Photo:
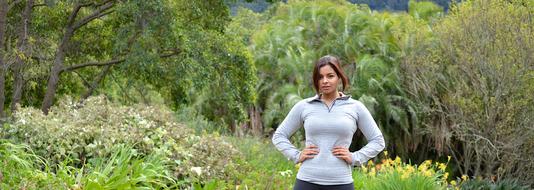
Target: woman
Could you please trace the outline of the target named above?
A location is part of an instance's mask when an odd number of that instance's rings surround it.
[[[374,157],[384,149],[385,145],[383,136],[366,107],[360,102],[342,93],[348,87],[348,80],[341,68],[338,58],[328,55],[321,58],[316,62],[313,72],[313,84],[317,95],[303,100],[295,104],[284,120],[277,129],[272,138],[273,144],[289,159],[297,163],[302,163],[297,174],[294,190],[301,190],[326,189],[330,190],[339,189],[354,189],[352,174],[352,166],[359,166]],[[367,145],[355,152],[350,152],[348,148],[357,129],[361,130],[368,141]],[[301,152],[288,140],[302,125],[305,130],[306,146]],[[338,91],[338,87],[341,83],[342,91]]]

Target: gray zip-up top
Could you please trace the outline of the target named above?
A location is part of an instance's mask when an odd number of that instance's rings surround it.
[[[276,148],[284,154],[289,159],[296,163],[299,159],[301,151],[296,148],[288,139],[301,127],[304,126],[307,146],[312,144],[318,146],[319,152],[314,158],[305,160],[300,167],[297,176],[298,179],[309,182],[322,185],[328,185],[347,184],[353,182],[352,175],[352,166],[358,166],[379,154],[384,149],[385,145],[384,139],[382,134],[366,107],[359,101],[353,99],[347,95],[343,95],[335,100],[329,108],[316,94],[316,96],[302,100],[295,104],[284,120],[277,129],[273,136],[272,141]],[[368,144],[356,152],[352,152],[352,164],[350,165],[343,160],[332,154],[333,147],[340,146],[349,147],[351,143],[353,135],[359,128],[368,141]]]

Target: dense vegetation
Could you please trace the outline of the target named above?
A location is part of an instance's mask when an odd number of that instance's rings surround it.
[[[271,1],[268,9],[260,13],[240,8],[233,17],[226,1],[217,0],[195,1],[178,0],[146,1],[85,0],[75,1],[43,0],[0,0],[0,164],[0,189],[126,189],[146,187],[154,189],[291,189],[298,167],[287,161],[270,143],[269,137],[297,101],[314,95],[311,83],[311,70],[316,59],[327,54],[338,56],[352,86],[345,92],[366,105],[385,136],[387,151],[363,167],[354,169],[355,186],[362,189],[523,189],[534,187],[534,64],[534,0],[474,0],[455,3],[445,9],[433,3],[411,1],[403,12],[374,11],[368,6],[341,0],[319,1]],[[356,133],[350,150],[357,150],[366,143],[362,134]],[[292,137],[296,145],[302,147],[303,130]]]

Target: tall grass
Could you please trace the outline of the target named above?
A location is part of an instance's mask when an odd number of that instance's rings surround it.
[[[243,189],[292,189],[293,184],[298,170],[292,162],[287,160],[279,151],[275,149],[270,140],[262,138],[253,138],[249,137],[243,138],[231,137],[227,137],[227,141],[231,142],[244,156],[241,161],[241,164],[245,165],[246,170],[236,176],[239,182],[232,184],[236,187],[230,189],[240,188]]]
[[[130,146],[124,145],[119,145],[114,148],[114,153],[108,158],[99,158],[94,160],[89,166],[88,172],[82,179],[82,185],[87,189],[156,189],[173,188],[175,183],[168,169],[163,156],[156,154],[151,154],[145,157],[143,157],[136,152],[137,151]]]
[[[13,188],[26,189],[36,189],[43,180],[50,178],[48,173],[41,171],[40,168],[47,168],[45,160],[42,159],[34,154],[29,147],[25,145],[13,144],[5,140],[0,140],[0,189],[9,189]]]
[[[55,166],[50,166],[47,161],[35,155],[27,145],[15,144],[5,140],[0,140],[0,189],[173,189],[177,188],[176,182],[169,171],[164,157],[156,153],[144,156],[139,154],[131,146],[120,144],[113,147],[113,154],[108,157],[95,158],[81,168],[71,167],[72,160],[67,159]]]

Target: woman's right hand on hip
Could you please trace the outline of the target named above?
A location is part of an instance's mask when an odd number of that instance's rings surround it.
[[[310,145],[303,149],[303,150],[300,155],[299,161],[297,162],[301,163],[308,159],[314,158],[319,152],[319,150],[317,146],[313,145]]]

